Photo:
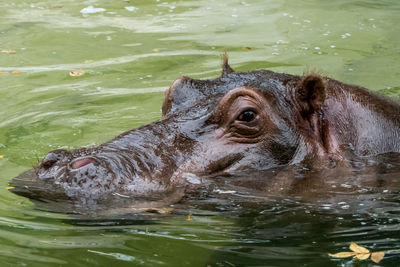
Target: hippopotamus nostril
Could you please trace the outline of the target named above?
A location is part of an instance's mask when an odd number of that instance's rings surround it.
[[[65,152],[68,152],[65,150],[56,150],[49,152],[42,161],[40,166],[46,169],[47,169],[51,167],[56,163],[61,160]]]
[[[89,164],[94,164],[97,162],[94,159],[86,157],[87,158],[79,158],[70,163],[70,167],[73,169],[78,169]]]

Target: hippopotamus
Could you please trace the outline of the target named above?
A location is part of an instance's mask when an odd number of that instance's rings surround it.
[[[196,192],[196,186],[201,185],[204,177],[247,171],[258,172],[286,166],[301,166],[307,169],[329,165],[348,164],[352,159],[400,151],[400,105],[386,97],[358,86],[346,84],[314,73],[299,76],[264,70],[256,70],[248,72],[235,72],[228,63],[228,58],[224,56],[221,76],[211,80],[199,80],[183,76],[176,79],[165,93],[165,99],[162,105],[162,116],[160,120],[125,132],[111,140],[95,147],[68,150],[59,149],[49,152],[37,167],[18,176],[11,183],[13,192],[33,199],[46,200],[78,200],[82,203],[119,203],[120,199],[128,203],[141,201],[168,204],[177,202],[188,192]]]

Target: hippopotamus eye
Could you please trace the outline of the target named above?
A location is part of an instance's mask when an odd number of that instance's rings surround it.
[[[252,110],[246,110],[244,111],[238,116],[236,120],[244,122],[250,122],[254,120],[256,116],[256,113]]]

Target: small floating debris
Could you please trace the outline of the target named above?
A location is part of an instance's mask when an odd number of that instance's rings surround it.
[[[74,71],[70,71],[69,74],[69,75],[73,77],[77,77],[81,76],[85,74],[85,71],[81,70],[72,70]]]
[[[365,260],[369,258],[373,261],[373,262],[378,263],[384,258],[385,253],[384,251],[376,252],[372,252],[372,253],[366,248],[359,245],[352,241],[349,247],[352,251],[348,252],[341,252],[333,254],[328,253],[329,256],[336,258],[342,258],[353,257],[353,259],[358,260]]]
[[[10,74],[14,75],[18,75],[22,74],[22,72],[17,70],[14,70],[10,72],[6,71],[0,71],[0,75]]]
[[[5,158],[3,157],[5,156],[0,154],[0,158]]]
[[[11,50],[5,49],[0,51],[2,52],[0,53],[12,54],[16,54],[16,51],[15,50]]]
[[[160,50],[156,48],[151,51],[156,53],[161,51]]]
[[[192,215],[191,213],[187,216],[186,221],[192,221],[193,220]]]
[[[247,46],[243,46],[242,45],[241,50],[246,51],[253,49],[252,48]]]
[[[19,75],[23,72],[17,70],[13,70],[12,72],[11,70],[11,74],[15,75]]]

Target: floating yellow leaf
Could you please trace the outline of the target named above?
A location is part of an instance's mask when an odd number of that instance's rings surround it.
[[[8,73],[9,72],[0,71],[0,75],[3,75]]]
[[[369,258],[370,254],[371,253],[360,253],[356,254],[353,258],[357,260],[364,260]]]
[[[74,71],[70,71],[69,74],[71,76],[76,77],[84,75],[86,73],[82,70],[72,70]]]
[[[15,50],[11,50],[5,49],[0,51],[3,53],[10,54],[14,54],[17,52]]]
[[[11,74],[16,75],[20,75],[21,73],[21,71],[15,70],[11,71]]]
[[[242,48],[241,46],[241,50],[247,51],[253,49],[247,46],[243,46]]]
[[[192,221],[193,219],[192,218],[192,214],[189,214],[186,219],[188,221]]]
[[[93,63],[95,61],[93,60],[85,60],[84,63],[88,64],[89,63]]]
[[[157,52],[161,51],[160,50],[156,48],[151,51],[158,53]]]
[[[367,248],[360,246],[353,242],[352,241],[349,247],[352,251],[353,252],[341,252],[334,254],[332,254],[328,253],[329,256],[337,258],[346,258],[351,256],[355,256],[353,258],[357,260],[365,260],[371,257],[371,260],[375,262],[375,263],[379,263],[384,257],[385,255],[385,251],[375,252],[370,252]]]
[[[354,252],[363,254],[371,252],[369,250],[364,247],[360,246],[353,242],[351,242],[350,247],[349,245],[350,250],[354,251]]]
[[[16,187],[10,186],[8,186],[7,185],[6,190],[14,189]]]
[[[332,254],[328,253],[329,256],[337,258],[344,258],[353,256],[357,253],[353,252],[340,252],[338,253]]]
[[[378,263],[384,258],[385,252],[381,251],[383,252],[373,252],[371,255],[371,260],[375,262],[376,263]]]
[[[0,154],[0,158],[5,158],[3,157],[5,156]]]

